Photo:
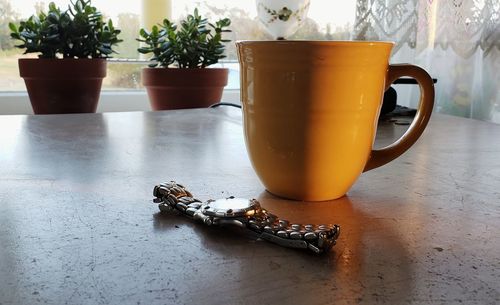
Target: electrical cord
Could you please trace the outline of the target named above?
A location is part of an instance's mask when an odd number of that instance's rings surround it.
[[[221,103],[217,103],[210,106],[209,108],[216,108],[220,106],[229,106],[239,108],[241,109],[242,108],[241,105],[235,104],[235,103],[219,102]]]

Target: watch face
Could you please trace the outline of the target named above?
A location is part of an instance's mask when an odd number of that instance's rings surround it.
[[[249,208],[253,205],[253,204],[254,203],[247,199],[237,198],[230,198],[226,199],[219,199],[214,201],[209,204],[210,208],[220,211],[232,210],[234,211],[241,210],[245,210]]]

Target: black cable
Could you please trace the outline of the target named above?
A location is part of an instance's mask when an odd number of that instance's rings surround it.
[[[217,103],[210,106],[209,108],[216,108],[220,106],[230,106],[242,109],[241,105],[236,104],[232,103],[222,102],[221,103]]]

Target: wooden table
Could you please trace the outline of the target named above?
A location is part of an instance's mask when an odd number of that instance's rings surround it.
[[[171,112],[27,116],[0,116],[0,304],[371,304],[500,304],[500,126],[462,118],[435,115],[423,136],[411,150],[391,164],[364,174],[345,198],[330,202],[312,203],[281,200],[265,192],[249,163],[243,141],[240,110],[222,108]],[[283,248],[238,232],[203,226],[180,216],[159,214],[156,205],[151,202],[154,184],[172,179],[184,184],[200,199],[234,196],[258,198],[267,209],[294,222],[311,223],[327,222],[341,224],[342,232],[337,244],[328,255],[319,257],[304,251]],[[379,127],[378,145],[389,142],[402,132],[401,127],[385,122]]]

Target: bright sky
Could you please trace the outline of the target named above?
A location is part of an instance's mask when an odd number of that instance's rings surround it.
[[[338,25],[340,26],[349,23],[353,24],[355,11],[355,0],[312,0],[308,16],[323,26],[329,23],[334,26]],[[92,4],[109,16],[114,17],[122,12],[127,12],[140,13],[141,7],[141,0],[93,0]],[[209,4],[221,7],[239,7],[250,12],[251,16],[256,16],[255,0],[209,0]],[[43,1],[41,0],[11,0],[11,3],[15,10],[19,12],[22,17],[28,17],[34,13],[34,3]],[[186,5],[191,9],[196,0],[172,0],[173,10],[173,15],[179,15],[185,12]],[[68,5],[69,0],[51,0],[59,6],[63,7]],[[45,0],[46,5],[51,1]]]

